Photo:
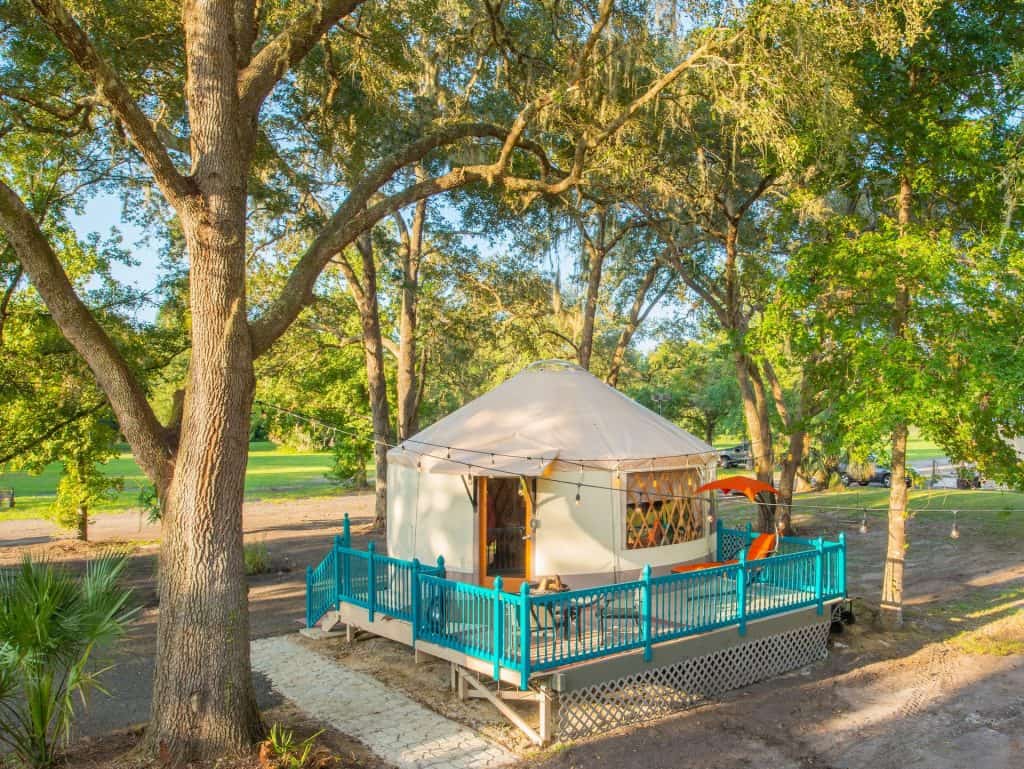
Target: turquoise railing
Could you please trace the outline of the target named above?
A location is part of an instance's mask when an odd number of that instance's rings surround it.
[[[497,679],[502,668],[518,671],[524,688],[531,673],[638,648],[649,660],[655,644],[732,625],[743,635],[748,621],[813,605],[822,614],[825,602],[846,595],[845,540],[841,533],[838,541],[784,537],[775,556],[747,562],[744,550],[757,534],[718,525],[716,553],[722,560],[736,559],[736,563],[688,572],[653,577],[646,566],[639,580],[559,593],[531,594],[525,582],[518,593],[505,592],[498,577],[492,589],[447,579],[442,558],[433,566],[377,554],[372,543],[363,551],[352,548],[347,516],[343,533],[320,565],[307,571],[307,623],[311,626],[330,608],[344,602],[365,608],[371,621],[379,613],[411,623],[414,644],[418,638],[490,663]]]

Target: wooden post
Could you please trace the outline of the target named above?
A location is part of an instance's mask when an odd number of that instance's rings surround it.
[[[420,605],[420,585],[419,581],[420,569],[420,563],[418,559],[413,558],[411,568],[411,597],[410,595],[412,625],[411,629],[412,639],[412,643],[415,650],[419,627],[421,610]]]
[[[376,600],[375,591],[375,544],[371,541],[367,547],[367,564],[368,586],[367,591],[368,613],[368,620],[371,624],[374,620]]]
[[[650,661],[652,657],[652,607],[651,584],[651,568],[649,564],[645,564],[642,573],[641,600],[641,639],[644,645],[643,657],[645,661]]]
[[[822,537],[818,537],[814,543],[816,552],[815,565],[815,599],[817,603],[817,615],[823,615],[823,592],[824,562],[824,545]]]
[[[740,551],[738,556],[737,573],[737,601],[738,629],[739,635],[744,636],[746,633],[746,578],[747,566],[746,549]]]
[[[345,547],[351,547],[351,535],[349,515],[346,511],[343,518],[343,526],[342,539]]]
[[[338,534],[334,538],[334,559],[333,582],[333,598],[340,613],[343,594],[342,567],[342,539]]]
[[[447,578],[446,577],[445,562],[443,555],[439,555],[437,558],[437,567],[439,571],[439,577],[443,579]]]
[[[548,744],[551,740],[553,736],[553,696],[549,681],[544,680],[540,682],[539,689],[540,698],[539,701],[539,731],[542,744]]]
[[[312,621],[312,607],[311,603],[312,599],[312,582],[313,570],[311,566],[307,566],[306,575],[306,624],[307,628],[311,628],[313,624]]]
[[[722,538],[723,524],[721,518],[716,517],[715,524],[716,547],[715,550],[716,557],[715,558],[716,561],[722,561]]]
[[[520,585],[520,604],[518,608],[520,613],[519,621],[520,629],[520,689],[524,691],[528,690],[528,682],[530,670],[530,656],[531,652],[530,643],[531,638],[530,625],[530,604],[529,585],[525,579]]]
[[[838,591],[843,598],[847,597],[846,584],[846,543],[845,532],[840,532],[838,537],[840,546],[838,554],[839,559],[838,566]]]
[[[501,651],[503,644],[503,626],[502,593],[503,578],[499,575],[494,578],[493,615],[493,644],[492,648],[493,662],[493,678],[500,683],[500,669]]]

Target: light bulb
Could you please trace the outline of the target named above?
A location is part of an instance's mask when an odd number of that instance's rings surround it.
[[[868,534],[868,528],[866,514],[862,519],[859,528],[859,534]]]
[[[578,489],[576,494],[575,497],[575,503],[578,507],[581,503],[581,495],[579,489]]]
[[[955,521],[950,532],[950,537],[953,539],[959,539],[960,535],[960,531],[959,530],[958,525]]]

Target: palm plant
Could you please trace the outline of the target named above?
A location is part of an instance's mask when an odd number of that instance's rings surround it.
[[[96,655],[122,637],[136,610],[126,606],[131,591],[118,585],[127,559],[122,555],[111,555],[88,562],[84,575],[76,577],[64,569],[26,557],[20,567],[0,572],[0,741],[21,761],[37,769],[54,766],[58,745],[70,737],[76,695],[85,706],[87,696],[93,689],[106,693],[97,678],[109,668],[98,665]]]

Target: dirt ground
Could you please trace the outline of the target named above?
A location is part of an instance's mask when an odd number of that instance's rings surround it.
[[[723,696],[719,701],[639,727],[628,728],[576,743],[534,751],[487,705],[476,700],[463,704],[448,692],[448,665],[436,662],[413,666],[410,650],[377,638],[362,638],[349,646],[340,638],[318,643],[319,650],[352,667],[370,673],[447,716],[474,727],[523,755],[526,766],[548,769],[611,767],[738,769],[742,767],[841,769],[1018,769],[1024,768],[1024,554],[1019,543],[961,521],[962,538],[951,541],[947,523],[914,519],[908,524],[912,546],[907,556],[907,629],[885,634],[873,623],[885,546],[882,526],[858,535],[855,522],[820,514],[796,521],[807,533],[833,536],[843,529],[848,535],[849,580],[858,622],[836,637],[826,662]],[[102,756],[132,741],[132,732],[116,732],[144,721],[147,717],[156,613],[154,575],[159,527],[139,526],[138,516],[100,516],[91,530],[100,543],[85,547],[56,538],[48,524],[32,521],[0,522],[0,565],[15,562],[26,550],[75,565],[95,549],[117,543],[133,550],[129,577],[145,612],[105,681],[113,697],[94,700],[78,731],[87,740],[74,748],[82,766],[92,751],[94,766],[108,766]],[[254,638],[291,632],[302,624],[305,566],[318,563],[347,510],[353,518],[355,541],[364,543],[371,501],[368,495],[248,504],[243,517],[247,541],[265,541],[274,567],[270,573],[250,578],[251,624]],[[288,722],[297,718],[263,681],[256,681],[262,707]],[[356,766],[379,767],[380,763],[349,736],[333,735]]]

